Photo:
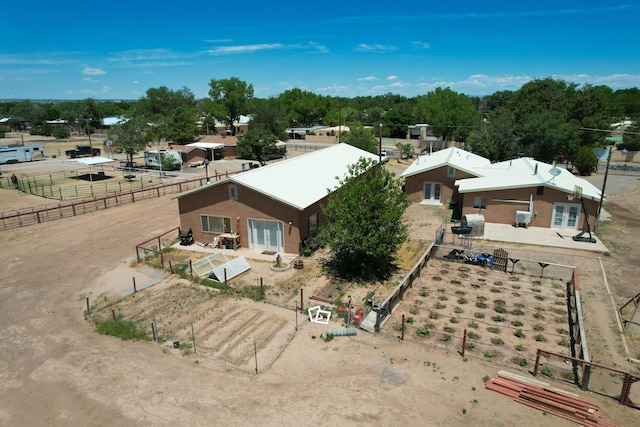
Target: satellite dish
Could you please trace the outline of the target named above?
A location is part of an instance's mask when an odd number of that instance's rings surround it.
[[[562,173],[562,170],[560,168],[554,167],[548,171],[554,178]]]

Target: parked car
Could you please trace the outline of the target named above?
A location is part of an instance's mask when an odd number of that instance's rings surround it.
[[[390,159],[389,155],[388,155],[387,151],[381,151],[380,155],[381,161],[383,164],[388,162]]]

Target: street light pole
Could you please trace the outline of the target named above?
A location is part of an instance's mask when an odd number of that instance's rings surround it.
[[[379,125],[379,162],[381,165],[382,161],[382,129],[383,125],[381,122]]]
[[[209,160],[207,159],[205,159],[204,164],[205,164],[206,178],[206,183],[209,184],[210,184],[209,173]]]

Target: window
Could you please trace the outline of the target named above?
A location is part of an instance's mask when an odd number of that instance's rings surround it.
[[[231,218],[213,216],[209,216],[201,215],[201,226],[203,232],[214,233],[220,234],[231,231]]]
[[[450,178],[454,178],[455,176],[455,168],[451,167],[449,167],[448,166],[447,175]]]
[[[316,233],[317,233],[318,229],[319,219],[319,212],[316,212],[307,219],[307,225],[308,235],[312,235]]]
[[[486,208],[487,202],[487,198],[485,197],[474,197],[474,208],[479,208],[483,209]]]
[[[238,198],[237,186],[234,184],[229,184],[228,188],[229,190],[229,199],[233,200],[237,200]]]

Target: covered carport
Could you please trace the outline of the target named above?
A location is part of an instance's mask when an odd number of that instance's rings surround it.
[[[89,182],[98,181],[111,178],[111,176],[107,176],[104,171],[104,164],[116,161],[105,157],[95,156],[97,157],[84,158],[80,158],[65,160],[68,163],[74,163],[76,167],[76,172],[78,179],[88,180]],[[80,168],[83,167],[88,168],[89,174],[81,174]],[[92,173],[98,168],[97,174]]]
[[[202,142],[196,142],[186,145],[189,147],[194,147],[202,149],[206,151],[207,153],[206,159],[212,161],[218,160],[224,158],[224,144],[220,143]]]

